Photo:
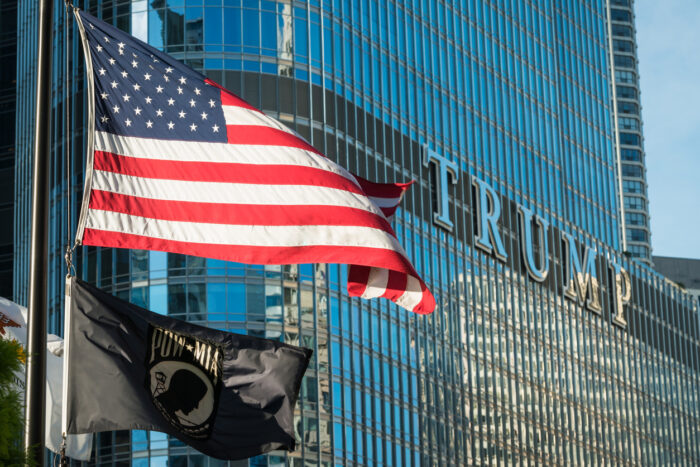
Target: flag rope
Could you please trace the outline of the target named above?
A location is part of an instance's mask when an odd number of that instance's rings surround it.
[[[62,435],[62,440],[60,448],[60,455],[59,466],[62,467],[68,467],[69,463],[65,453],[66,449],[66,441],[67,437],[65,432],[63,432]]]
[[[68,423],[68,382],[69,370],[70,342],[71,302],[72,284],[74,277],[69,274],[65,278],[64,307],[64,351],[63,370],[61,407],[61,431],[65,445]]]
[[[64,72],[65,76],[64,97],[64,107],[65,111],[64,120],[66,128],[63,141],[64,142],[66,189],[67,218],[66,223],[66,245],[65,258],[68,274],[75,274],[75,269],[72,263],[72,256],[75,249],[75,243],[71,248],[72,222],[73,217],[72,204],[72,166],[71,162],[72,156],[72,136],[71,131],[72,117],[71,108],[73,103],[72,96],[72,84],[70,70],[70,55],[72,51],[71,43],[70,16],[73,10],[73,6],[70,0],[65,0],[65,16],[63,25],[64,29]]]

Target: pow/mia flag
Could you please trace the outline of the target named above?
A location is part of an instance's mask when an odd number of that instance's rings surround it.
[[[277,449],[294,450],[293,412],[302,379],[312,351],[274,341],[215,330],[157,314],[119,299],[72,277],[67,302],[67,433],[73,434],[128,429],[158,430],[174,436],[203,453],[221,459],[240,459]]]
[[[147,344],[147,374],[145,384],[154,404],[169,422],[191,438],[207,439],[211,433],[213,419],[215,415],[221,387],[222,362],[223,348],[215,343],[162,328],[149,325]]]

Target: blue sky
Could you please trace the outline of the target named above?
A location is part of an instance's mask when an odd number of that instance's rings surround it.
[[[700,0],[635,0],[635,6],[643,124],[649,190],[653,255],[700,258]]]

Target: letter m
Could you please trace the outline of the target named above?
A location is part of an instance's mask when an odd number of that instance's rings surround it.
[[[600,314],[602,310],[600,299],[600,285],[597,277],[596,262],[597,251],[584,246],[584,250],[583,261],[580,260],[577,246],[573,237],[567,233],[563,233],[564,261],[563,269],[564,273],[564,295],[573,300],[577,300],[581,305],[585,305],[590,310]],[[589,298],[586,302],[587,294]]]

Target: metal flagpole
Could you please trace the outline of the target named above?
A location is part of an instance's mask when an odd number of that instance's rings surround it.
[[[69,465],[66,455],[68,407],[68,377],[70,320],[70,280],[73,272],[72,261],[73,252],[75,247],[70,244],[72,228],[72,179],[71,164],[72,154],[71,150],[72,134],[70,133],[71,121],[72,90],[70,68],[70,55],[72,51],[70,44],[70,26],[74,9],[70,1],[66,0],[65,19],[64,18],[65,76],[66,92],[64,97],[65,119],[66,130],[65,132],[64,149],[66,169],[67,217],[67,242],[65,257],[67,268],[64,313],[64,359],[62,373],[61,426],[61,434],[62,438],[59,461],[60,467],[65,467]]]
[[[48,179],[50,152],[50,108],[53,1],[49,0],[39,0],[39,27],[37,56],[36,117],[33,154],[30,271],[28,319],[28,342],[26,380],[26,417],[25,446],[39,466],[44,465],[45,427],[46,344],[47,336],[47,272],[48,250]]]

